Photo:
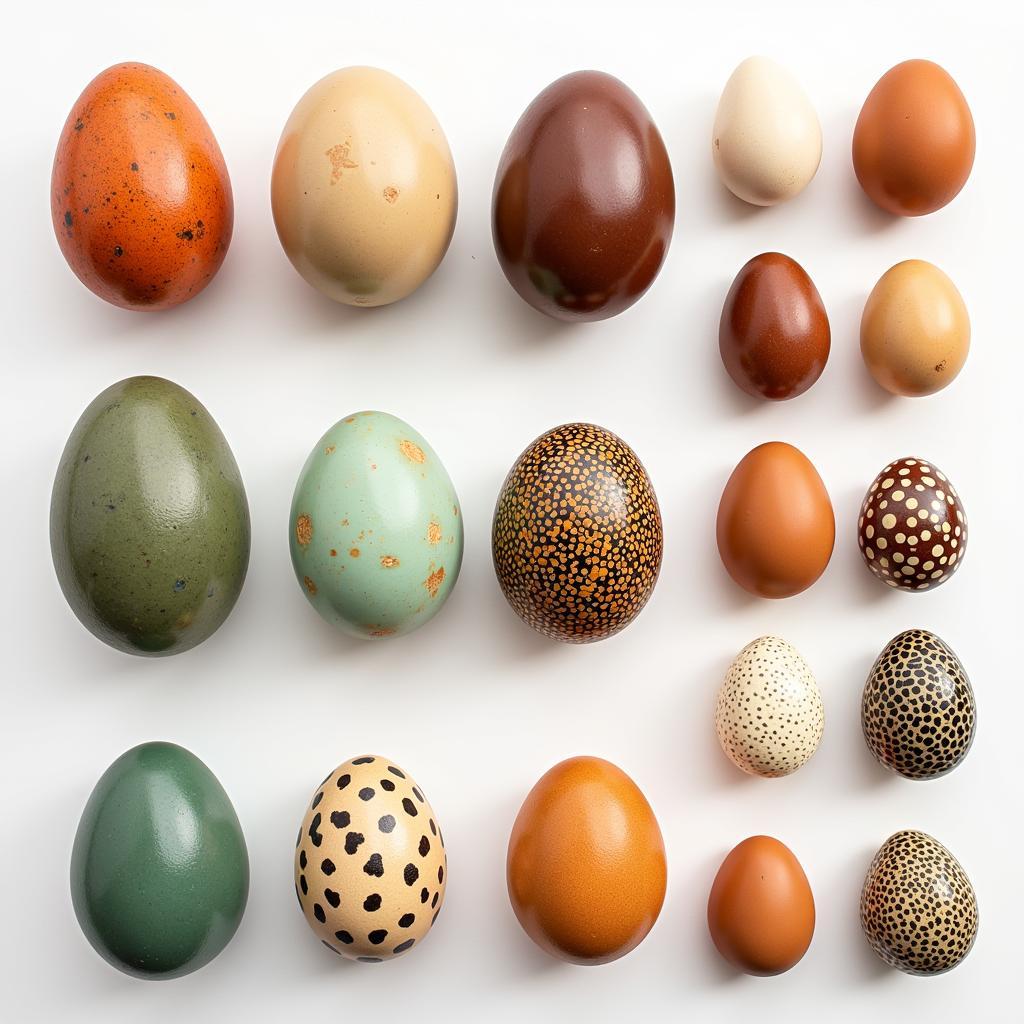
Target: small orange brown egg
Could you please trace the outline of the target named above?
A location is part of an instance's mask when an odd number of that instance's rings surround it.
[[[71,110],[58,143],[51,179],[51,210],[55,233],[64,257],[79,279],[98,296],[120,307],[139,311],[171,308],[195,296],[207,286],[225,259],[233,228],[233,198],[227,170],[216,139],[199,109],[181,87],[163,72],[141,63],[122,63],[103,71],[88,85]]]

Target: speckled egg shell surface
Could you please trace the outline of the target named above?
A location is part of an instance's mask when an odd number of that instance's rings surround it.
[[[866,743],[880,764],[909,779],[932,779],[947,774],[960,764],[970,750],[976,732],[976,714],[974,693],[968,677],[958,657],[938,636],[924,629],[909,629],[894,637],[884,648],[872,668],[865,685],[862,701],[862,724]]]
[[[298,580],[311,604],[326,621],[353,636],[367,638],[390,637],[408,633],[428,622],[441,608],[459,576],[463,551],[462,515],[454,486],[436,453],[418,432],[398,418],[383,412],[367,411],[351,415],[336,423],[318,442],[302,470],[294,493],[289,528],[292,563]]]
[[[410,950],[429,933],[443,905],[447,881],[447,859],[442,835],[432,808],[413,779],[393,763],[379,756],[363,755],[341,764],[316,789],[301,826],[295,850],[295,891],[308,924],[327,947],[349,959],[374,963],[392,959]]]
[[[748,774],[766,777],[778,777],[790,774],[804,765],[815,753],[823,734],[824,712],[820,691],[807,663],[791,644],[777,637],[765,636],[747,644],[733,662],[719,692],[715,716],[716,731],[723,750],[736,765]]]
[[[932,464],[918,458],[902,458],[887,465],[872,483],[863,502],[858,523],[858,542],[864,560],[874,575],[889,586],[914,592],[932,589],[947,581],[960,567],[967,545],[967,522],[962,503],[949,479]]]
[[[930,976],[941,974],[957,966],[969,953],[976,938],[978,926],[978,906],[973,886],[957,859],[932,836],[917,831],[905,830],[894,834],[883,844],[871,863],[861,895],[861,920],[864,933],[873,950],[887,964],[911,975]]]
[[[333,72],[312,86],[297,104],[283,130],[274,162],[271,199],[275,224],[286,255],[305,280],[333,300],[356,306],[378,306],[399,300],[418,288],[440,264],[453,234],[457,212],[457,180],[450,150],[441,126],[423,99],[407,83],[383,70],[367,67],[350,67]]]
[[[662,520],[654,489],[642,464],[628,444],[610,432],[592,424],[576,423],[559,426],[539,437],[521,454],[505,480],[496,505],[492,528],[492,551],[497,578],[510,605],[527,624],[552,639],[577,643],[606,639],[627,626],[642,610],[653,590],[660,569],[663,547]]]
[[[195,397],[175,383],[156,377],[132,377],[106,388],[84,411],[67,442],[54,482],[50,515],[51,551],[60,586],[74,613],[95,636],[119,650],[132,654],[161,655],[180,653],[207,639],[226,619],[239,595],[247,570],[250,546],[250,524],[247,500],[237,465],[219,426]]]
[[[102,72],[86,88],[70,112],[59,140],[52,171],[51,207],[54,229],[64,257],[79,279],[98,296],[118,306],[138,310],[158,310],[178,305],[202,291],[221,267],[233,233],[233,199],[227,169],[215,137],[199,109],[179,85],[161,71],[144,64],[124,62]]]

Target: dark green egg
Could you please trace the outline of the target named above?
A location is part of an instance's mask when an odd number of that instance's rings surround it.
[[[83,412],[66,444],[53,488],[50,518],[51,551],[60,586],[74,613],[95,636],[122,652],[144,655],[168,655],[188,650],[209,637],[222,624],[236,602],[246,574],[250,547],[250,520],[244,487],[234,457],[216,422],[192,394],[166,379],[145,376],[128,378],[106,389]]]
[[[191,752],[172,743],[152,742],[135,747],[119,757],[100,778],[85,807],[74,842],[71,865],[71,895],[77,919],[91,945],[110,965],[139,978],[162,979],[179,977],[201,968],[218,955],[232,938],[243,916],[248,894],[249,874],[248,856],[241,827],[227,794],[209,768]]]

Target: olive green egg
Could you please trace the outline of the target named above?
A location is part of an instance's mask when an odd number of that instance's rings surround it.
[[[463,553],[463,526],[458,497],[443,464],[426,440],[408,424],[386,412],[365,411],[341,419],[319,440],[302,469],[294,494],[289,525],[290,550],[295,574],[308,600],[325,620],[352,636],[373,639],[402,635],[421,627],[438,612],[456,584]]]
[[[101,957],[124,973],[144,979],[168,979],[183,976],[207,964],[223,950],[238,928],[247,902],[249,879],[248,855],[240,824],[227,794],[209,768],[191,752],[170,742],[149,742],[129,750],[112,763],[93,789],[81,818],[73,845],[70,879],[73,908],[86,938]]]
[[[63,451],[52,493],[50,517],[51,551],[61,590],[78,619],[97,637],[122,652],[151,656],[175,654],[190,649],[211,636],[230,613],[241,591],[249,560],[250,524],[246,495],[235,459],[216,422],[197,399],[178,385],[156,376],[131,377],[107,388],[82,413]]]

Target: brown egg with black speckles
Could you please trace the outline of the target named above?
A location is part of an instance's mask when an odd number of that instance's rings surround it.
[[[613,433],[593,424],[571,423],[552,429],[535,440],[520,456],[507,476],[497,500],[492,527],[492,548],[495,570],[506,599],[523,621],[546,636],[565,642],[582,643],[608,638],[628,626],[648,601],[659,574],[663,548],[662,518],[651,481],[633,450]]]
[[[499,162],[492,200],[492,232],[498,260],[510,284],[531,306],[557,319],[569,321],[600,321],[624,311],[641,297],[657,276],[670,244],[674,224],[675,194],[671,165],[659,130],[639,98],[616,77],[597,71],[581,71],[559,78],[534,99],[513,129]]]
[[[158,310],[180,305],[207,287],[225,258],[233,228],[233,198],[228,173],[216,139],[199,109],[179,85],[158,69],[139,63],[122,63],[105,70],[90,83],[72,108],[59,140],[52,171],[51,212],[58,243],[71,269],[91,291],[114,305],[133,310]]]
[[[967,545],[967,520],[960,498],[948,478],[931,463],[919,458],[901,458],[887,465],[876,477],[865,496],[858,521],[858,542],[863,558],[874,575],[890,587],[916,592],[934,589],[949,579],[960,567]]]
[[[802,394],[815,383],[823,371],[830,353],[831,335],[828,317],[817,289],[802,266],[786,255],[776,252],[767,252],[754,257],[738,273],[725,300],[719,327],[720,353],[727,372],[736,384],[749,395],[774,400],[787,400]]]

